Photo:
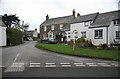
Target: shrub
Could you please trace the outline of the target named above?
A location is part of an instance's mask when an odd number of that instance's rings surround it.
[[[99,44],[98,48],[101,49],[107,48],[108,47],[106,43],[104,44]]]
[[[7,45],[9,46],[10,45],[14,46],[15,45],[21,44],[22,42],[22,32],[18,29],[14,28],[11,28],[7,29],[7,42],[8,40]]]
[[[91,41],[92,40],[86,40],[83,38],[79,38],[76,42],[76,46],[79,47],[92,47],[93,45]]]
[[[67,42],[68,45],[73,45],[73,40],[69,40],[71,41]]]

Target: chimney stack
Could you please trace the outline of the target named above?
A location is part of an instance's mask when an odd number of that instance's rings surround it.
[[[49,15],[47,13],[46,20],[50,19],[49,18]]]
[[[81,14],[77,13],[77,17],[81,16],[79,15]]]
[[[36,31],[37,31],[36,27],[35,30]]]
[[[73,9],[73,13],[74,19],[76,17],[75,14],[76,14],[75,9]]]

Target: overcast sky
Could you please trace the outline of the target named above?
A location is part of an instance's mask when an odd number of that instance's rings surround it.
[[[45,17],[48,13],[49,15],[49,17],[52,18],[64,16],[70,15],[72,14],[72,10],[75,9],[76,13],[80,13],[82,15],[98,12],[102,13],[105,12],[113,11],[118,9],[118,4],[119,0],[0,0],[0,15],[2,15],[6,13],[9,14],[17,14],[18,17],[19,15],[20,20],[25,21],[25,22],[30,24],[29,30],[37,28],[38,29],[39,29],[39,25],[45,20]]]

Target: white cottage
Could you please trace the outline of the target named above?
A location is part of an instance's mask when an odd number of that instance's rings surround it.
[[[2,21],[2,16],[0,16],[0,46],[6,46],[6,27],[4,23]]]
[[[104,13],[99,14],[99,13],[90,14],[82,16],[78,16],[72,23],[70,26],[71,27],[70,29],[71,33],[74,31],[76,31],[76,38],[80,38],[81,36],[88,40],[91,39],[93,44],[95,45],[104,44],[108,44],[108,45],[112,43],[116,44],[120,44],[120,17],[118,17],[120,10],[119,11],[115,11]],[[71,38],[72,40],[72,35]]]
[[[76,16],[78,17],[74,20],[73,21],[71,24],[70,30],[71,34],[71,39],[76,38],[77,39],[83,37],[86,39],[91,39],[91,35],[93,34],[90,33],[91,31],[89,28],[94,21],[98,14],[99,13],[92,13],[94,14],[90,14],[81,16]],[[76,37],[73,37],[74,36]]]

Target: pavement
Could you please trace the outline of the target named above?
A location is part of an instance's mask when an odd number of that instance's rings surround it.
[[[52,52],[47,51],[39,49],[35,47],[34,47],[37,42],[35,41],[28,41],[23,44],[16,46],[12,47],[2,48],[2,56],[2,65],[0,65],[2,68],[2,76],[5,77],[118,77],[119,69],[119,64],[120,62],[108,60],[97,59],[91,58],[80,57],[70,56],[59,54]]]

